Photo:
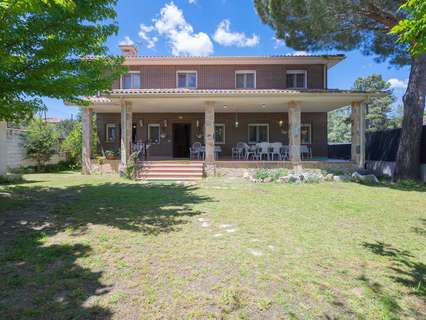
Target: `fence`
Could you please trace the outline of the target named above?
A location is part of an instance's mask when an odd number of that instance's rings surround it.
[[[401,131],[401,129],[391,129],[378,132],[370,133],[366,135],[366,161],[380,161],[393,162],[396,160],[396,156],[398,148]],[[426,163],[426,126],[423,126],[421,149],[421,163]]]

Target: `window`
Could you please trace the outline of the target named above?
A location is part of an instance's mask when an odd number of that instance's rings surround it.
[[[236,71],[235,78],[235,85],[237,89],[245,89],[252,88],[250,89],[256,88],[256,72],[254,71]]]
[[[312,134],[311,129],[311,124],[302,124],[301,127],[301,144],[311,144],[311,138]]]
[[[177,74],[177,87],[180,88],[197,88],[197,72],[195,71],[178,71]]]
[[[302,89],[307,88],[307,74],[306,70],[287,70],[287,87],[290,88],[298,88]]]
[[[269,125],[267,124],[249,124],[248,127],[248,141],[250,144],[262,142],[269,142]]]
[[[148,141],[153,144],[159,144],[160,142],[160,124],[149,124],[148,127]]]
[[[122,76],[121,81],[121,88],[124,89],[139,89],[141,88],[140,73],[137,71],[130,71],[130,72]]]
[[[218,144],[225,144],[225,125],[223,124],[215,124],[215,143]]]
[[[105,134],[106,138],[106,142],[115,142],[116,138],[116,125],[112,123],[107,123],[106,126],[106,132]]]

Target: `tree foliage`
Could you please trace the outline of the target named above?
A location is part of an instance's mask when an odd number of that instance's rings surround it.
[[[410,53],[415,56],[425,52],[426,44],[426,1],[422,0],[409,0],[401,6],[401,10],[407,11],[408,17],[403,19],[399,21],[397,25],[392,28],[391,33],[399,35],[399,43],[408,43],[410,46]]]
[[[50,160],[51,156],[57,152],[58,148],[58,132],[55,127],[55,126],[47,123],[39,117],[35,117],[29,124],[26,135],[24,147],[26,151],[28,158],[36,161],[38,166],[40,167]]]
[[[255,0],[256,9],[263,22],[269,24],[276,32],[276,37],[284,40],[288,46],[298,50],[330,50],[334,49],[346,51],[359,49],[368,55],[375,54],[378,61],[389,59],[392,64],[405,65],[410,63],[410,56],[408,52],[409,45],[404,42],[397,42],[399,36],[388,31],[401,20],[409,15],[403,10],[397,10],[406,1],[400,0],[366,0],[362,1],[354,0]]]
[[[351,107],[345,107],[329,112],[328,115],[328,143],[351,143]]]
[[[114,7],[116,0],[4,0],[0,2],[0,120],[13,121],[31,117],[34,112],[44,108],[41,97],[48,97],[60,99],[78,104],[87,104],[82,97],[95,95],[99,91],[110,89],[113,79],[117,78],[123,70],[121,65],[122,58],[107,56],[107,48],[104,44],[109,36],[116,33],[118,29]]]
[[[369,92],[387,91],[389,93],[384,97],[372,97],[366,104],[366,110],[367,132],[381,131],[390,127],[390,122],[392,109],[392,105],[395,101],[395,96],[390,88],[391,84],[382,79],[382,75],[374,74],[364,78],[360,77],[355,82],[352,88],[354,90]]]
[[[68,159],[76,164],[80,164],[81,160],[83,140],[82,125],[81,116],[78,120],[74,121],[73,126],[70,132],[66,137],[62,143],[61,148],[66,154]],[[96,128],[94,119],[92,117],[92,150],[96,150],[97,136]]]

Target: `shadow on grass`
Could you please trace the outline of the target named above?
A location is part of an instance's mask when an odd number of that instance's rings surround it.
[[[193,209],[194,204],[211,200],[196,195],[194,186],[171,185],[144,185],[128,183],[108,183],[97,185],[82,185],[65,188],[48,188],[36,186],[17,186],[6,190],[10,195],[8,200],[19,202],[19,206],[3,207],[0,217],[0,309],[5,319],[110,319],[113,312],[106,307],[87,305],[87,299],[108,293],[109,289],[99,282],[103,272],[94,272],[79,265],[75,260],[92,255],[91,245],[83,244],[63,245],[59,244],[47,245],[45,239],[65,230],[78,234],[85,232],[90,225],[102,225],[152,235],[179,231],[182,225],[189,222],[189,217],[202,213]]]
[[[364,185],[377,188],[387,188],[400,191],[411,191],[422,192],[426,192],[426,184],[419,182],[413,181],[409,181],[393,182],[388,179],[383,179],[377,184],[365,183],[361,183]]]
[[[386,257],[390,260],[391,264],[390,269],[394,274],[390,276],[393,281],[406,287],[410,293],[419,297],[424,301],[426,301],[426,264],[414,260],[414,256],[409,251],[397,249],[390,245],[382,242],[368,243],[364,242],[363,246],[375,254]]]

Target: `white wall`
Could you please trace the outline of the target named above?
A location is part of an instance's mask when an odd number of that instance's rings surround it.
[[[7,128],[6,122],[0,122],[0,174],[4,174],[8,169],[12,169],[21,167],[32,166],[36,164],[35,162],[26,158],[26,153],[23,145],[25,141],[25,130],[19,129]],[[54,154],[48,163],[49,164],[55,164],[62,160],[66,160],[65,159],[64,155]]]
[[[7,141],[6,143],[7,126],[6,122],[2,121],[0,121],[0,175],[4,174],[6,172],[7,166]]]

